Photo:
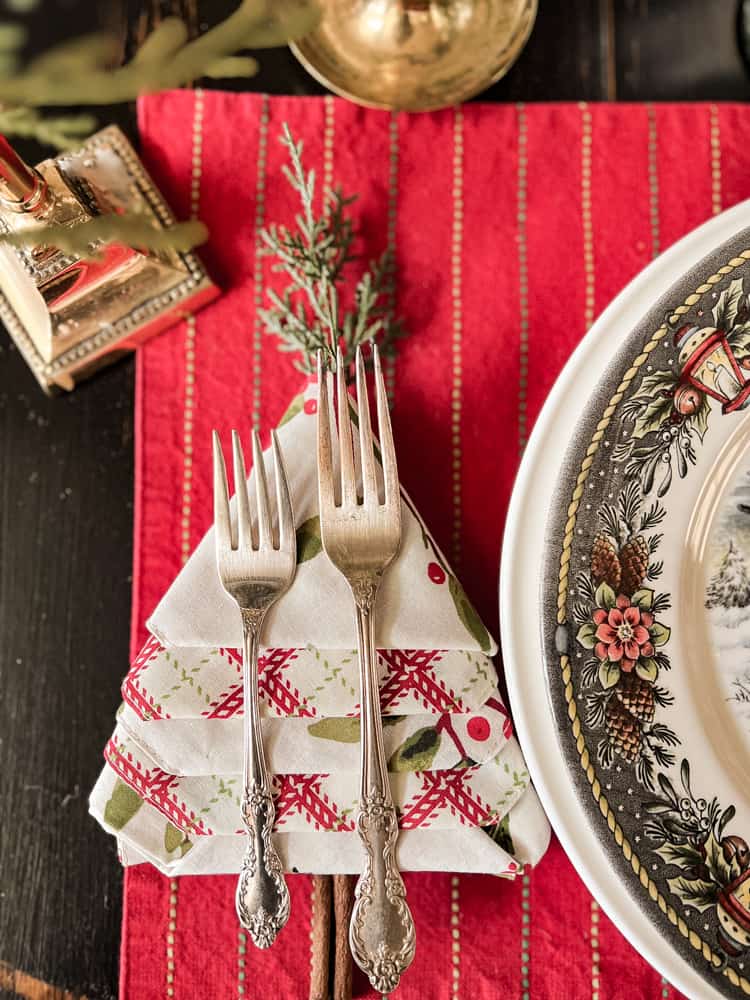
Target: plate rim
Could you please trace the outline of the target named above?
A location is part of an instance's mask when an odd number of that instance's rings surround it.
[[[511,710],[517,733],[534,786],[560,842],[582,880],[617,928],[670,983],[691,998],[720,997],[724,996],[668,943],[644,914],[641,902],[611,872],[608,860],[572,780],[564,756],[558,752],[558,731],[550,701],[540,630],[535,624],[542,609],[541,575],[548,534],[525,526],[539,522],[532,511],[546,522],[571,432],[584,414],[612,352],[606,338],[615,325],[626,329],[628,337],[651,306],[696,264],[750,224],[750,198],[701,224],[656,258],[622,289],[583,337],[553,385],[532,430],[512,490],[503,537],[499,586],[501,644]],[[563,434],[566,439],[555,460],[546,464],[541,459]],[[601,365],[591,360],[598,352],[604,355]],[[530,565],[538,568],[537,574],[523,570]]]

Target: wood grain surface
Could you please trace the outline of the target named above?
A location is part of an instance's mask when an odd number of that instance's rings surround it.
[[[113,843],[87,815],[86,798],[101,765],[101,749],[112,728],[120,678],[127,666],[130,601],[133,441],[133,360],[102,373],[67,397],[45,398],[5,333],[0,331],[0,916],[0,996],[102,1000],[116,996],[121,880]],[[738,1],[732,0],[540,0],[540,14],[529,44],[509,76],[482,97],[499,101],[642,99],[748,99],[750,84],[737,44]],[[91,0],[45,0],[28,16],[32,51],[42,51],[49,43],[94,28]],[[274,93],[322,93],[286,50],[258,52],[262,69],[249,88]],[[143,30],[143,19],[170,6],[157,0],[128,0],[118,22],[129,35]],[[223,0],[180,0],[193,3],[198,25],[203,29],[234,6]],[[131,108],[103,109],[102,121],[116,120],[134,135]],[[47,153],[24,143],[21,151],[34,161]]]

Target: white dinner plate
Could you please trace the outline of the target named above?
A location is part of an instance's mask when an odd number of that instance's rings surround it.
[[[750,601],[750,201],[707,222],[656,260],[613,301],[575,351],[548,398],[527,447],[510,504],[503,550],[500,592],[503,655],[515,723],[534,783],[562,844],[589,889],[626,937],[671,983],[691,997],[746,996],[750,989]]]

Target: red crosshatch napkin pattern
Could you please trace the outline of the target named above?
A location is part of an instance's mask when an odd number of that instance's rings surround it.
[[[410,117],[366,110],[334,100],[179,92],[144,98],[139,106],[143,157],[181,218],[199,214],[212,231],[204,258],[226,293],[217,303],[140,350],[137,362],[137,466],[132,656],[145,640],[144,621],[210,523],[210,430],[258,423],[266,435],[300,385],[299,373],[263,332],[257,315],[265,283],[278,280],[258,250],[256,229],[267,221],[290,221],[296,206],[279,169],[286,156],[277,139],[284,120],[304,143],[307,161],[323,186],[335,178],[347,192],[358,192],[363,255],[393,249],[397,263],[394,302],[410,333],[388,373],[402,479],[491,630],[497,631],[496,574],[504,517],[515,472],[532,424],[559,370],[597,313],[654,255],[710,216],[750,195],[750,107],[606,105],[467,106],[459,110]],[[677,994],[636,952],[597,908],[555,841],[537,870],[513,882],[480,876],[406,875],[418,936],[417,956],[396,995],[406,1000],[421,998],[673,998]],[[126,872],[121,962],[122,1000],[225,998],[264,996],[306,997],[309,989],[311,885],[306,876],[291,877],[292,917],[274,949],[259,953],[238,929],[233,903],[235,877],[188,877],[170,881],[146,865]],[[373,996],[357,979],[358,996]]]

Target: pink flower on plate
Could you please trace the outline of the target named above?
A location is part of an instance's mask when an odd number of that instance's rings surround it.
[[[623,672],[631,672],[640,657],[651,657],[655,653],[649,630],[654,625],[654,617],[652,613],[631,604],[630,599],[623,595],[617,597],[615,606],[608,610],[597,608],[593,614],[593,620],[596,627],[595,636],[597,640],[594,651],[599,660],[608,660],[613,663],[618,663]]]

